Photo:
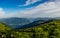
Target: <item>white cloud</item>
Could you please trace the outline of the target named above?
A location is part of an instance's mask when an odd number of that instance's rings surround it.
[[[39,5],[33,9],[33,8],[30,10],[22,11],[20,15],[22,16],[20,17],[60,17],[60,0],[51,1],[53,0],[49,1],[51,2],[46,2],[42,4]],[[19,14],[18,13],[18,15],[19,15]],[[18,17],[18,16],[17,15],[17,17]]]
[[[23,5],[18,5],[21,6],[26,6],[32,4],[36,2],[37,2],[42,0],[27,0],[25,4]]]
[[[52,1],[48,2],[46,2],[37,6],[30,9],[21,11],[18,13],[12,13],[4,14],[4,12],[2,8],[0,10],[1,10],[0,14],[1,16],[0,17],[4,15],[3,14],[6,16],[3,16],[8,18],[9,17],[24,17],[31,18],[44,17],[60,17],[60,1],[59,0],[55,0],[55,1],[50,2]]]
[[[3,9],[4,8],[0,8],[0,18],[3,18],[5,13]]]

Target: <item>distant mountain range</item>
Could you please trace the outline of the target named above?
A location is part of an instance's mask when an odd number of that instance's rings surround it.
[[[33,27],[39,25],[40,25],[51,22],[54,20],[52,19],[48,19],[50,20],[44,20],[46,21],[42,20],[34,21],[34,22],[21,26],[15,29],[21,29]]]
[[[6,18],[0,19],[0,22],[2,22],[10,26],[10,27],[17,28],[22,26],[25,27],[23,26],[29,24],[38,20],[42,21],[46,21],[50,19],[51,18],[20,18],[14,17],[12,18]]]

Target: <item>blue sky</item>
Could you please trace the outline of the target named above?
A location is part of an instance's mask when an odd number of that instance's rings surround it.
[[[22,17],[26,18],[24,17],[29,18],[35,18],[40,17],[38,18],[43,17],[60,17],[60,0],[0,0],[0,18],[4,18],[13,17]]]
[[[18,5],[23,5],[27,2],[25,1],[29,1],[27,0],[0,0],[0,7],[4,8],[6,10],[12,10],[10,9],[14,10],[15,8],[15,10],[19,9],[23,9],[21,10],[28,8],[35,6],[36,6],[47,1],[48,0],[42,0],[29,5],[25,6],[20,6]],[[30,0],[31,1],[33,0]]]

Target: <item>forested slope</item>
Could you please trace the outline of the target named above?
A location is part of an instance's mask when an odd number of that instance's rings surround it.
[[[5,25],[2,26],[2,24],[0,24],[0,30],[1,28],[2,30],[1,29],[0,32],[0,38],[2,38],[2,36],[5,38],[60,38],[60,20],[53,20],[53,21],[45,23],[46,24],[40,24],[36,26],[28,28],[21,29],[17,30],[13,30],[12,28],[9,28],[9,30],[6,30],[6,28],[4,29],[6,31],[2,32],[2,31],[3,29],[1,27],[6,27]]]
[[[60,38],[60,20],[53,20],[52,22],[46,23],[41,25],[41,24],[34,27],[29,28],[21,30],[23,34],[24,36],[25,34],[23,33],[27,32],[26,33],[27,38],[28,38],[29,35],[29,38]]]

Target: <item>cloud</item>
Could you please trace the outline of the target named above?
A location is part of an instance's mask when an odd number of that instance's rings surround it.
[[[14,17],[15,16],[16,18],[15,14],[17,13],[6,13],[6,10],[5,12],[3,8],[0,8],[0,18],[7,18]]]
[[[53,0],[55,1],[51,0],[48,2],[46,2],[35,7],[31,9],[23,11],[20,13],[20,17],[31,17],[33,18],[36,17],[34,18],[39,17],[60,17],[60,0]],[[18,13],[17,18],[19,15]]]
[[[21,6],[26,6],[31,4],[35,4],[34,3],[42,0],[27,0],[25,4],[23,5],[18,5]]]
[[[54,17],[60,17],[60,0],[56,0],[54,1],[50,0],[49,2],[46,2],[32,8],[21,11],[17,13],[13,12],[13,13],[4,14],[4,12],[2,8],[0,9],[1,13],[0,11],[1,16],[7,17],[5,18],[14,17],[20,17],[24,18],[22,17],[26,18],[24,17],[28,18],[32,18],[43,17],[51,17],[49,18]],[[4,16],[4,15],[5,15],[6,16]]]
[[[3,18],[5,13],[3,9],[4,8],[0,8],[0,18]]]

